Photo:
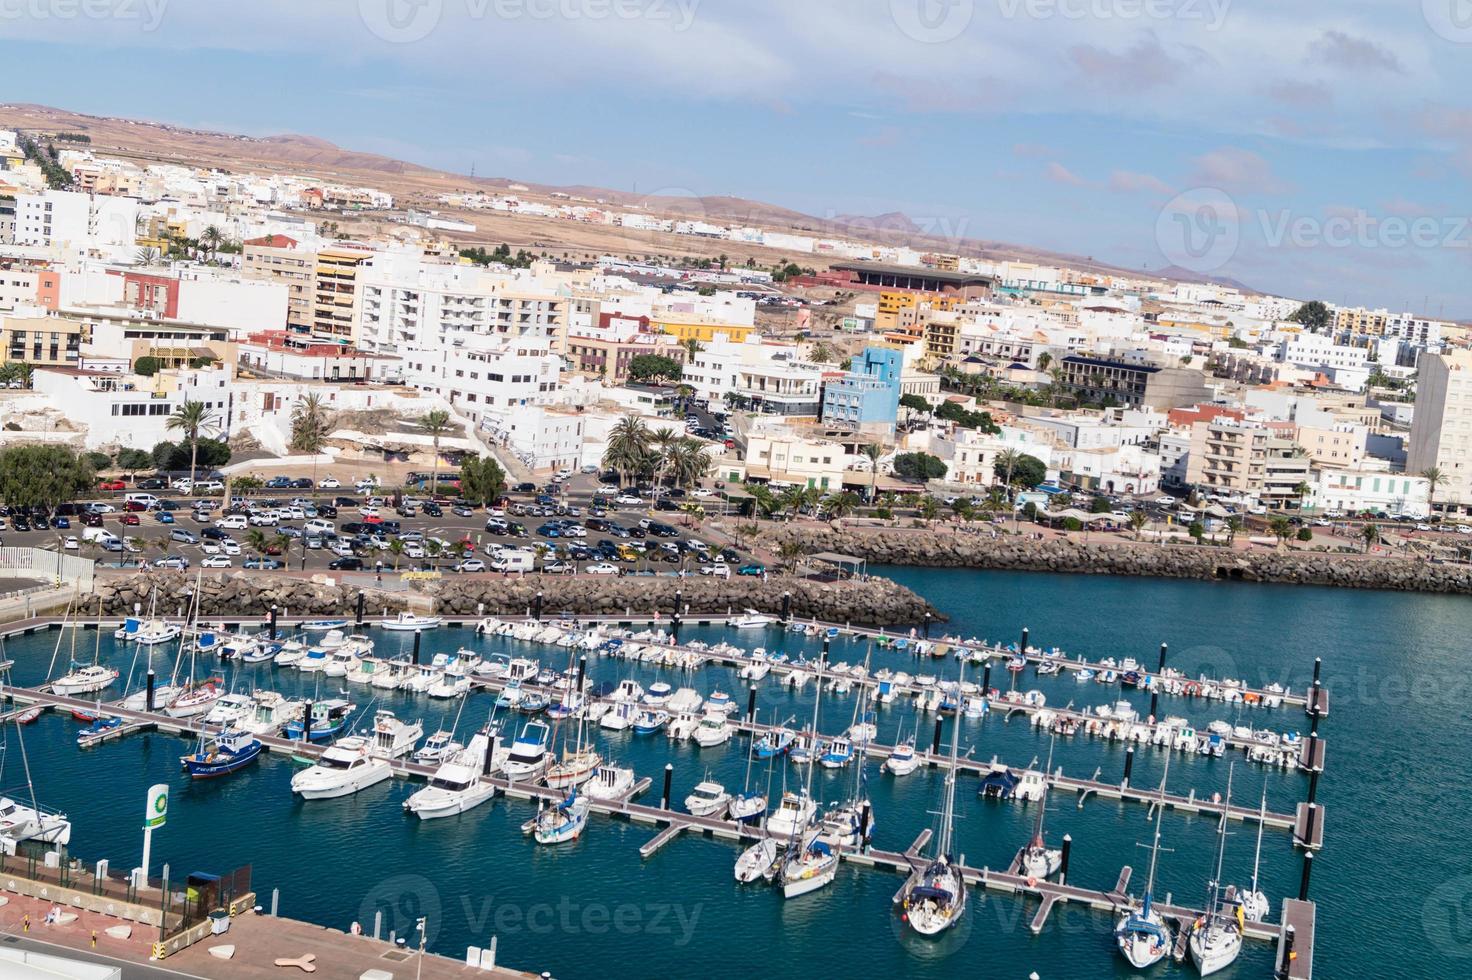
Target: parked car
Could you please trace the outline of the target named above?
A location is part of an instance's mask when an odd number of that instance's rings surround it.
[[[617,575],[621,572],[618,566],[607,562],[600,562],[594,564],[586,565],[583,569],[585,573],[595,575]]]
[[[329,563],[328,569],[338,571],[360,571],[364,569],[364,564],[363,560],[355,556],[347,555],[335,559]]]
[[[172,541],[188,544],[197,544],[199,540],[198,535],[184,528],[177,527],[170,531],[169,538]]]
[[[742,566],[737,570],[737,574],[741,576],[761,576],[766,573],[766,569],[764,565],[760,563],[749,563]]]
[[[139,526],[141,523],[141,519],[138,513],[125,513],[120,517],[120,522],[126,526]],[[37,529],[43,529],[39,521],[37,521]]]
[[[253,557],[248,559],[242,564],[245,569],[277,570],[284,568],[284,563],[278,559],[267,557]]]
[[[228,568],[233,567],[233,563],[232,559],[221,554],[207,556],[200,563],[202,568]]]
[[[188,559],[182,556],[171,556],[160,557],[154,561],[153,567],[158,568],[165,568],[179,570],[186,570],[190,565]]]
[[[453,571],[464,573],[478,573],[487,571],[487,565],[481,558],[466,558],[453,566]]]
[[[98,485],[98,489],[102,491],[118,491],[127,489],[127,483],[122,480],[101,480]]]
[[[336,489],[341,487],[341,483],[334,477],[328,476],[319,481],[317,485],[319,489]]]

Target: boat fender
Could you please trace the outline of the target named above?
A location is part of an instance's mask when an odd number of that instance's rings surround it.
[[[1029,888],[1035,888],[1037,884],[1037,879],[1031,876],[1026,879],[1026,882]]]

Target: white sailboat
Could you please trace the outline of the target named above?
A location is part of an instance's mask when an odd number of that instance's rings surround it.
[[[1145,969],[1157,963],[1169,952],[1172,945],[1172,933],[1160,912],[1153,907],[1153,890],[1159,850],[1161,821],[1165,807],[1163,798],[1169,766],[1169,755],[1167,755],[1160,791],[1162,799],[1157,803],[1154,834],[1147,884],[1140,909],[1122,915],[1115,929],[1116,944],[1122,956],[1136,969]]]
[[[967,903],[967,892],[960,868],[961,862],[951,857],[959,744],[960,714],[952,718],[951,759],[947,774],[939,837],[934,858],[921,873],[911,875],[902,892],[903,918],[913,930],[923,936],[935,936],[956,925],[964,915]],[[964,683],[965,660],[961,660],[961,679]]]
[[[590,810],[591,802],[587,796],[580,794],[575,786],[562,801],[542,807],[532,822],[532,832],[537,844],[552,845],[569,842],[577,839],[585,828]]]
[[[585,716],[580,711],[577,715],[576,739],[573,749],[569,752],[564,733],[562,757],[555,763],[548,766],[544,780],[550,788],[565,788],[579,786],[589,781],[603,761],[601,755],[585,737]],[[573,703],[582,703],[585,699],[585,679],[583,679],[576,692],[563,691],[562,704],[570,712]]]
[[[67,673],[49,683],[51,692],[63,696],[73,696],[97,693],[112,685],[119,676],[119,671],[100,663],[100,629],[97,648],[94,652],[94,661],[90,664],[79,663],[76,659],[76,637],[81,624],[73,618],[71,629],[71,648],[70,661]],[[58,634],[57,647],[58,651],[62,634]],[[80,606],[76,612],[80,617]],[[53,667],[55,660],[55,650],[53,656]]]
[[[1258,832],[1251,887],[1247,890],[1239,890],[1237,896],[1246,920],[1254,922],[1264,921],[1271,912],[1270,902],[1259,886],[1259,875],[1261,851],[1265,825],[1266,805],[1266,782],[1265,780],[1260,804]]]
[[[1239,905],[1235,910],[1235,915],[1227,911],[1221,896],[1222,889],[1221,882],[1227,833],[1228,816],[1225,810],[1218,829],[1219,842],[1217,862],[1214,874],[1208,885],[1208,896],[1205,914],[1192,925],[1188,941],[1188,950],[1191,959],[1203,977],[1217,972],[1234,963],[1242,950],[1243,912]],[[1233,764],[1230,768],[1225,799],[1226,808],[1230,807]]]
[[[777,878],[785,898],[790,899],[811,893],[831,883],[836,875],[840,859],[837,848],[821,838],[820,834],[794,822],[793,828]],[[818,754],[816,750],[818,736],[822,687],[821,683],[815,687],[813,718],[811,731],[815,750],[809,755],[803,796],[799,804],[806,803],[815,817],[818,809],[812,795],[812,782]],[[820,671],[826,665],[821,655],[817,665]],[[783,807],[788,803],[788,794],[784,794]]]
[[[21,723],[17,720],[15,737],[21,756],[22,769],[25,776],[27,802],[19,802],[9,797],[0,797],[0,854],[13,855],[22,841],[37,841],[53,845],[67,845],[71,839],[72,824],[65,814],[46,810],[37,801],[24,746]],[[9,739],[0,740],[0,772],[8,756]]]
[[[1049,848],[1046,844],[1044,825],[1048,788],[1047,780],[1052,774],[1051,764],[1054,746],[1050,745],[1048,763],[1043,774],[1042,795],[1039,801],[1038,812],[1032,837],[1024,850],[1021,861],[1022,874],[1029,879],[1046,880],[1060,869],[1062,861],[1062,850]]]

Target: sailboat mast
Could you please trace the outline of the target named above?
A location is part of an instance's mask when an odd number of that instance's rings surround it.
[[[965,660],[961,659],[957,685],[957,709],[952,718],[952,734],[949,770],[946,779],[946,794],[942,818],[941,838],[937,853],[938,858],[948,856],[951,846],[957,764],[959,745],[959,732],[962,715],[960,700],[964,683]]]
[[[1171,755],[1167,754],[1160,788],[1160,799],[1157,805],[1153,845],[1145,895],[1145,911],[1148,911],[1154,885],[1160,841],[1161,820],[1164,812],[1164,800]]]
[[[1208,906],[1208,919],[1214,918],[1219,908],[1218,893],[1224,861],[1224,855],[1230,807],[1231,789],[1235,763],[1229,766],[1229,774],[1223,813],[1218,831],[1219,840],[1218,857],[1214,875],[1209,885]]]
[[[1259,826],[1252,879],[1252,891],[1255,895],[1258,891],[1260,857],[1265,824],[1266,806],[1266,780],[1264,780],[1259,813]]]
[[[817,752],[819,745],[818,731],[821,696],[823,685],[822,671],[826,668],[826,657],[820,652],[817,666],[816,677],[816,685],[810,747],[807,770],[805,789],[805,794],[809,800],[812,796],[811,790],[813,776],[817,761]]]

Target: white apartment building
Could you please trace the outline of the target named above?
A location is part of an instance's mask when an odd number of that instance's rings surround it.
[[[139,202],[133,198],[51,190],[40,193],[17,195],[15,241],[17,245],[46,247],[79,254],[93,254],[111,258],[131,260],[135,247]]]
[[[1153,494],[1159,491],[1161,476],[1161,457],[1148,451],[1140,445],[1123,445],[1061,450],[1056,457],[1056,463],[1062,482],[1108,493],[1137,494]]]
[[[1303,333],[1288,339],[1281,345],[1278,360],[1310,369],[1359,370],[1366,367],[1369,352],[1366,348],[1335,344],[1330,338],[1315,334]]]
[[[1418,476],[1380,471],[1327,469],[1318,472],[1311,484],[1313,489],[1308,503],[1316,509],[1346,514],[1368,511],[1423,518],[1431,513],[1428,480]],[[1442,495],[1439,487],[1438,498]]]
[[[84,445],[89,449],[118,448],[152,449],[160,441],[178,441],[178,434],[167,428],[168,418],[186,401],[203,401],[220,422],[222,434],[227,428],[234,394],[230,370],[222,368],[163,372],[151,378],[68,368],[43,367],[33,373],[33,390],[46,396],[63,415],[86,430]]]
[[[789,416],[818,417],[821,405],[822,366],[799,359],[796,345],[763,341],[754,335],[738,345],[719,337],[688,359],[682,380],[694,389],[696,398],[716,407],[729,399],[758,412]]]
[[[1456,350],[1441,354],[1423,354],[1418,361],[1417,395],[1406,468],[1409,473],[1420,474],[1434,467],[1440,471],[1442,478],[1435,495],[1435,505],[1444,508],[1449,506],[1464,510],[1472,506],[1472,350]]]
[[[424,392],[442,397],[455,411],[480,426],[490,420],[498,423],[505,415],[533,406],[547,406],[560,403],[561,358],[552,354],[546,341],[540,338],[475,335],[458,338],[463,343],[409,348],[401,355],[406,383]]]

